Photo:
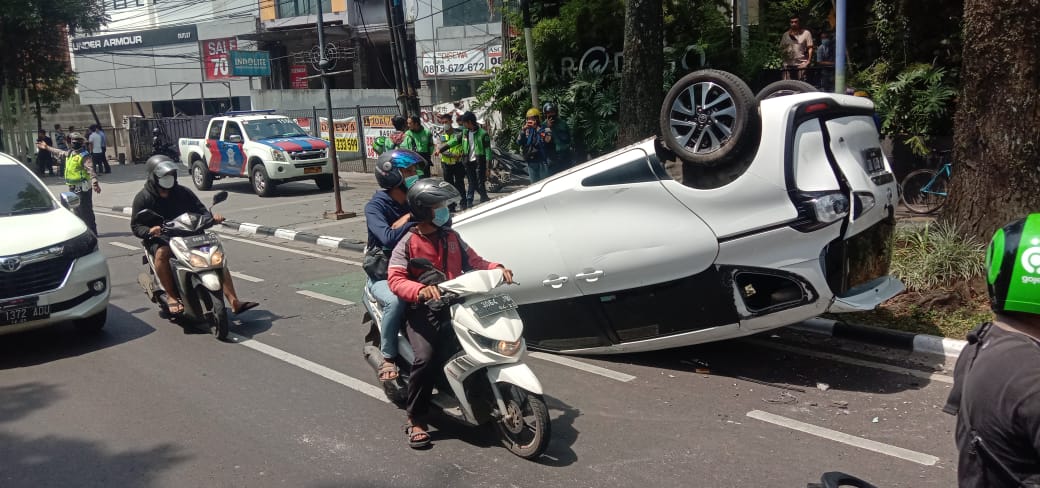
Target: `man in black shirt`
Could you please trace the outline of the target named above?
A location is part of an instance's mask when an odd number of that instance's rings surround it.
[[[955,439],[959,450],[958,479],[960,487],[1040,487],[1040,314],[1040,214],[1031,214],[1027,218],[1011,223],[996,232],[987,251],[989,296],[995,315],[994,322],[981,325],[969,334],[969,343],[957,360],[954,375],[955,382],[944,411],[957,416]]]
[[[39,149],[36,160],[38,168],[39,174],[42,177],[45,173],[51,176],[55,176],[55,173],[53,165],[53,159],[49,151],[44,149]],[[37,143],[43,142],[47,144],[47,146],[52,146],[53,142],[45,130],[39,128]]]

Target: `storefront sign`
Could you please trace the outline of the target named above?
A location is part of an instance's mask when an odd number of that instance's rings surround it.
[[[72,39],[72,53],[77,54],[96,53],[149,47],[162,45],[197,42],[197,31],[195,25],[173,27],[80,38]]]
[[[489,46],[487,51],[487,55],[490,68],[494,68],[498,66],[502,63],[503,58],[502,53],[502,45],[497,45],[495,46]]]
[[[238,46],[236,38],[219,39],[205,40],[200,42],[200,48],[203,58],[206,80],[221,80],[231,78],[230,65],[230,52],[236,50]]]
[[[354,117],[339,119],[334,119],[335,146],[337,151],[350,152],[359,152],[359,145],[357,125]],[[322,139],[329,140],[328,117],[319,117],[320,121],[320,136]]]
[[[290,66],[290,75],[291,87],[294,89],[305,89],[309,88],[309,84],[306,78],[308,72],[306,64],[294,64]]]
[[[242,51],[234,50],[230,52],[231,76],[271,76],[269,51]]]

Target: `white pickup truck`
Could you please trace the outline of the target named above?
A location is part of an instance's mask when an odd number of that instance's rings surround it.
[[[194,185],[201,190],[210,190],[213,180],[228,177],[241,177],[250,178],[255,193],[263,198],[273,195],[277,184],[307,179],[313,179],[321,190],[332,190],[335,180],[328,158],[328,141],[310,136],[289,117],[253,112],[233,112],[211,119],[204,139],[180,138],[179,143],[181,162],[188,166]]]

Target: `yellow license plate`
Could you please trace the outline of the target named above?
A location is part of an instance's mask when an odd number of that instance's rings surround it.
[[[314,174],[321,173],[322,169],[321,167],[307,167],[309,168],[304,168],[304,174]]]

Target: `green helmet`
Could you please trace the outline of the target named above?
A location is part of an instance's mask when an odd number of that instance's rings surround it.
[[[393,142],[390,137],[384,136],[379,136],[373,143],[373,149],[375,153],[380,155],[389,150],[395,149],[397,146]]]
[[[996,231],[987,250],[987,283],[992,309],[996,312],[1020,312],[1040,314],[1040,214],[1035,213],[1013,222]]]

